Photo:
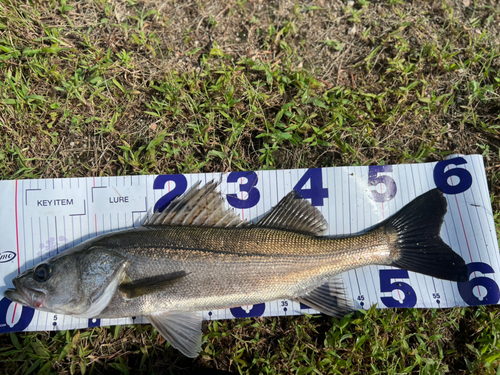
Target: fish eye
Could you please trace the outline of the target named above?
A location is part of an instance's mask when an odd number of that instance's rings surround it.
[[[36,268],[34,272],[33,277],[36,281],[43,282],[47,281],[50,277],[52,274],[52,268],[47,264],[41,264]]]

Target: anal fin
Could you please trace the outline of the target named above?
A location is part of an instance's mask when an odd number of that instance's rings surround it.
[[[183,353],[187,357],[192,358],[196,357],[201,350],[202,338],[202,317],[200,313],[196,312],[170,311],[151,314],[147,317],[150,322],[167,341],[176,349]]]
[[[354,306],[351,299],[348,296],[342,280],[339,276],[332,278],[326,283],[306,294],[295,299],[296,300],[327,315],[338,317],[341,317],[355,310]]]

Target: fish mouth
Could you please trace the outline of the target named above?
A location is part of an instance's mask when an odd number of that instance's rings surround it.
[[[45,292],[42,291],[21,286],[16,278],[13,282],[15,289],[8,288],[4,293],[4,296],[10,300],[27,306],[37,308],[41,308],[45,302],[46,296]]]

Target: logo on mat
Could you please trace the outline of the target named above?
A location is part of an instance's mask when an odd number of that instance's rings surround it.
[[[11,251],[5,251],[1,253],[0,254],[0,263],[6,263],[12,260],[16,257],[16,253],[15,253]]]

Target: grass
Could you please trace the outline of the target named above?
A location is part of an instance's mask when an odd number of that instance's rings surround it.
[[[499,224],[500,162],[500,10],[486,1],[445,1],[409,4],[397,1],[302,4],[289,1],[172,2],[145,0],[79,2],[66,0],[38,2],[0,0],[0,175],[1,179],[224,171],[381,164],[415,163],[438,160],[452,153],[483,154],[495,217]],[[339,320],[322,316],[233,320],[209,323],[204,332],[204,353],[195,360],[185,359],[149,326],[99,328],[80,331],[21,333],[0,336],[0,362],[4,373],[128,373],[185,374],[194,369],[217,368],[244,374],[294,373],[299,374],[499,374],[500,340],[499,312],[496,306],[442,310],[374,310],[358,312]]]

